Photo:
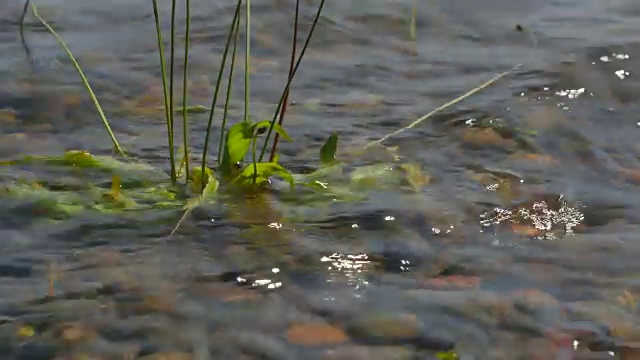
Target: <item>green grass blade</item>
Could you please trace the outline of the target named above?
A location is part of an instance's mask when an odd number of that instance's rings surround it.
[[[35,3],[31,4],[34,16],[40,21],[55,38],[61,46],[66,52],[80,76],[85,87],[90,96],[107,131],[116,150],[120,155],[124,155],[124,152],[120,146],[116,138],[97,98],[90,85],[88,80],[85,75],[84,72],[65,42],[55,30],[50,25],[46,20],[39,15],[37,7]]]
[[[246,0],[245,7],[246,5],[245,28],[245,58],[244,81],[244,121],[247,122],[249,121],[250,111],[250,50],[251,28],[251,0]]]
[[[413,0],[411,11],[410,20],[410,39],[415,41],[416,37],[416,24],[418,0]]]
[[[212,99],[205,137],[202,156],[201,169],[203,174],[206,167],[206,160],[213,119],[223,73],[228,53],[228,51],[233,35],[233,31],[236,26],[236,21],[239,21],[239,14],[242,3],[242,0],[238,0],[232,22],[229,31],[228,36],[220,66],[214,92]],[[204,178],[202,178],[200,183],[204,184]],[[220,136],[223,137],[225,133],[221,133]],[[223,154],[219,154],[220,157]]]
[[[321,0],[320,4],[317,11],[308,35],[306,39],[291,76],[289,78],[280,98],[279,103],[277,107],[272,120],[271,125],[266,135],[259,159],[260,163],[265,155],[269,140],[271,135],[279,113],[284,103],[284,100],[289,89],[291,85],[293,79],[299,67],[310,42],[311,38],[313,34],[317,24],[326,0]]]
[[[168,92],[166,71],[163,46],[163,40],[161,30],[161,23],[157,4],[157,0],[152,0],[156,31],[158,49],[162,79],[166,122],[167,124],[167,134],[169,151],[170,165],[170,174],[172,182],[175,183],[177,179],[175,164],[175,159],[173,139],[174,139],[171,123],[173,114],[170,114],[169,97]]]
[[[233,48],[231,57],[231,61],[227,85],[225,102],[224,104],[223,117],[221,126],[221,130],[219,138],[218,157],[218,164],[221,165],[222,163],[222,159],[224,139],[224,135],[226,131],[226,127],[227,123],[230,100],[232,89],[232,80],[234,75],[236,55],[237,45],[239,30],[239,17],[236,19],[235,26],[233,44]]]
[[[294,19],[294,25],[292,41],[292,49],[290,61],[288,79],[290,80],[292,76],[294,67],[296,54],[297,50],[298,26],[299,22],[299,10],[300,0],[296,0],[296,3]],[[282,127],[282,126],[287,108],[288,100],[290,91],[287,90],[279,117],[278,125]],[[280,136],[276,132],[274,139],[273,145],[271,151],[270,158],[270,162],[274,161]]]
[[[425,121],[437,113],[458,103],[480,91],[491,85],[520,67],[520,64],[511,69],[494,76],[494,77],[464,94],[442,105],[414,121],[410,124],[400,129],[388,134],[377,140],[372,141],[365,145],[363,149],[369,148],[375,145],[378,145],[385,141],[391,137],[416,126]]]
[[[190,177],[189,173],[190,169],[189,154],[188,129],[187,101],[188,81],[188,64],[190,40],[190,0],[185,0],[186,12],[185,38],[184,53],[183,80],[183,99],[182,104],[183,132],[184,159],[185,165],[185,183],[188,183]]]
[[[172,0],[171,11],[170,38],[170,53],[169,76],[169,107],[171,134],[172,139],[171,143],[172,143],[170,151],[174,152],[175,150],[173,146],[174,142],[174,83],[175,45],[176,25],[175,27],[177,11],[176,6],[178,0]]]

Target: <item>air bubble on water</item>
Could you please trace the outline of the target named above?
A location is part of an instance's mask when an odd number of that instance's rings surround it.
[[[570,99],[575,99],[577,98],[585,92],[585,88],[583,87],[584,88],[574,89],[569,89],[557,91],[555,94],[559,96],[566,97]]]
[[[622,69],[615,71],[615,75],[619,77],[617,78],[624,79],[630,75],[630,73],[629,72]]]
[[[618,60],[626,60],[630,58],[631,57],[627,54],[619,54],[613,53],[612,55]]]
[[[498,183],[494,183],[496,184],[492,184],[488,185],[485,187],[486,191],[496,191],[498,189],[499,185]]]

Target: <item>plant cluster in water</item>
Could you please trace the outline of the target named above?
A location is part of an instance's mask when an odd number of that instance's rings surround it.
[[[308,47],[325,3],[321,0],[308,34],[299,53],[297,48],[300,1],[296,0],[289,72],[277,106],[271,119],[255,122],[251,120],[250,107],[251,31],[251,0],[237,0],[218,71],[215,86],[209,106],[189,106],[187,97],[190,36],[190,0],[184,0],[185,11],[183,80],[181,107],[175,107],[175,67],[177,0],[172,0],[170,18],[169,59],[165,59],[164,43],[157,0],[151,2],[155,23],[159,64],[162,76],[169,168],[169,175],[139,160],[132,159],[120,145],[98,100],[82,68],[65,42],[48,22],[40,16],[37,5],[32,0],[26,0],[21,20],[20,34],[24,39],[24,24],[29,8],[40,23],[50,32],[65,51],[79,75],[113,144],[116,156],[96,156],[83,151],[70,151],[58,157],[33,157],[1,162],[0,165],[27,166],[36,165],[88,170],[95,172],[101,181],[110,183],[99,186],[86,183],[69,186],[22,179],[0,189],[5,197],[29,197],[46,209],[52,210],[52,218],[78,213],[86,207],[103,211],[114,211],[183,206],[185,211],[174,232],[191,209],[213,198],[220,188],[239,190],[243,193],[259,193],[267,189],[273,178],[283,179],[292,188],[297,184],[333,199],[358,199],[356,193],[360,190],[392,183],[407,185],[417,191],[429,181],[418,166],[410,164],[383,164],[357,168],[351,174],[347,186],[337,187],[337,175],[341,174],[345,165],[336,159],[338,134],[330,135],[320,150],[321,167],[311,174],[294,174],[280,163],[277,151],[280,140],[292,141],[283,126],[291,84]],[[244,116],[239,122],[228,124],[230,97],[234,74],[241,22],[244,26]],[[198,155],[192,153],[189,141],[189,113],[209,112],[203,150],[197,165],[192,162]],[[512,70],[502,73],[481,85],[430,112],[403,128],[368,144],[364,148],[381,145],[387,139],[405,130],[415,127],[436,113],[452,106],[488,86],[508,74]],[[212,167],[208,160],[214,118],[226,70],[226,93],[217,144],[217,160]],[[181,114],[182,144],[176,153],[175,114]],[[418,2],[414,2],[411,21],[411,38],[415,37],[415,8]]]

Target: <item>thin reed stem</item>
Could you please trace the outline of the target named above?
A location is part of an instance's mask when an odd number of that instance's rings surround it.
[[[89,82],[84,72],[69,48],[59,34],[52,28],[48,22],[39,15],[37,7],[35,3],[31,3],[33,15],[47,28],[47,30],[51,33],[66,52],[81,78],[84,85],[91,98],[106,129],[110,137],[115,149],[120,155],[124,155],[124,152],[120,146],[116,138],[97,98],[91,87]]]
[[[416,37],[416,30],[417,14],[418,0],[413,0],[412,5],[410,19],[410,39],[415,41]]]
[[[247,122],[249,121],[250,111],[250,65],[251,23],[251,0],[246,0],[245,7],[246,5],[245,28],[245,57],[244,88],[244,121]]]
[[[19,27],[20,35],[23,36],[24,36],[24,32],[26,17],[30,3],[30,0],[26,0],[24,5],[22,14],[21,14]]]
[[[204,144],[202,156],[201,169],[202,176],[201,183],[204,187],[206,160],[213,119],[217,102],[221,82],[230,44],[233,36],[233,31],[236,26],[236,21],[239,21],[239,14],[242,3],[242,0],[238,0],[231,26],[230,27],[222,59],[219,70],[215,88],[211,103]],[[224,137],[225,133],[221,131],[220,136]],[[220,157],[223,155],[219,153],[218,156]]]
[[[171,13],[170,36],[170,57],[169,80],[169,104],[170,122],[172,142],[170,151],[176,151],[173,147],[174,141],[174,83],[174,72],[175,54],[176,20],[177,10],[176,8],[177,0],[172,0]]]
[[[25,24],[26,18],[30,3],[30,0],[26,0],[23,9],[23,11],[20,18],[19,31],[20,35],[21,43],[25,51],[27,57],[32,67],[33,65],[33,59],[28,45],[25,39],[24,32],[25,28]]]
[[[185,0],[186,12],[185,38],[184,53],[183,80],[183,96],[182,107],[183,129],[183,139],[185,172],[185,183],[188,183],[190,177],[189,173],[190,169],[189,153],[188,128],[187,102],[188,80],[188,64],[190,40],[190,19],[191,15],[190,10],[190,0]]]
[[[167,79],[163,45],[163,39],[161,29],[161,22],[157,4],[157,0],[152,0],[156,31],[157,41],[159,56],[162,79],[164,100],[165,114],[167,126],[167,134],[169,151],[170,165],[170,174],[172,182],[175,183],[177,180],[173,139],[174,139],[172,125],[172,115],[170,112],[169,97],[167,83]]]
[[[226,93],[226,97],[224,105],[223,117],[222,121],[221,130],[221,134],[225,134],[226,130],[226,126],[228,117],[228,111],[232,89],[232,80],[234,75],[236,55],[237,45],[239,30],[239,17],[237,17],[235,23],[233,45],[230,68],[227,85]],[[222,162],[222,158],[221,154],[223,153],[224,136],[219,136],[218,159],[219,166]]]
[[[289,70],[288,79],[290,81],[292,77],[296,54],[297,44],[298,31],[299,15],[299,8],[300,0],[296,0],[296,3],[294,19],[294,25],[292,43],[292,47]],[[282,126],[287,107],[290,90],[287,89],[286,93],[278,121],[278,125]],[[274,161],[275,157],[280,136],[279,137],[279,133],[276,132],[269,160],[270,162]]]
[[[270,126],[266,135],[259,159],[260,163],[265,155],[269,140],[271,135],[279,113],[284,103],[284,100],[289,89],[291,85],[293,79],[299,67],[310,42],[312,36],[317,24],[326,0],[321,0],[320,4],[317,11],[308,35],[306,39],[290,78],[289,78],[280,98],[279,102],[273,117],[271,121]]]
[[[404,127],[386,135],[379,139],[366,144],[363,149],[369,148],[375,145],[378,145],[385,141],[391,137],[416,126],[427,120],[435,114],[456,104],[491,85],[519,68],[522,65],[518,65],[510,69],[495,76],[489,80],[474,88],[462,95],[440,106],[414,121],[410,124]]]

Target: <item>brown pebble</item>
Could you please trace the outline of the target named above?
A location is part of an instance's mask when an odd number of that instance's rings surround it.
[[[346,342],[349,339],[343,330],[333,325],[320,323],[305,323],[301,324],[295,324],[290,327],[287,333],[287,338],[290,343],[298,345],[311,346],[332,345]]]

